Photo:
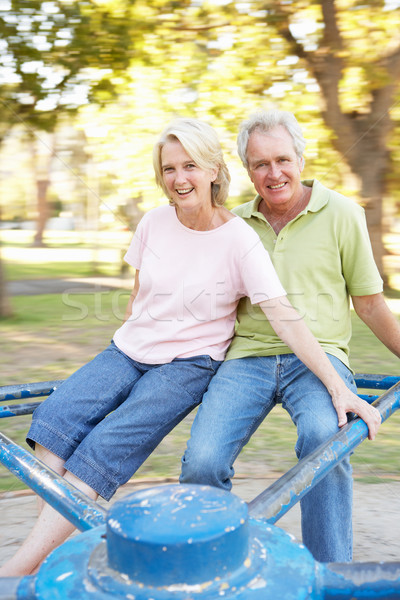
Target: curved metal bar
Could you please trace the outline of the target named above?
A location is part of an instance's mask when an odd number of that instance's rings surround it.
[[[386,563],[376,563],[366,562],[364,563],[331,563],[324,565],[319,565],[318,577],[322,591],[321,599],[326,600],[336,600],[354,598],[361,600],[384,598],[385,600],[396,599],[400,597],[400,562]]]
[[[396,383],[400,381],[400,377],[396,376],[381,375],[375,374],[357,374],[354,376],[356,384],[358,388],[375,389],[381,389],[385,390],[389,389],[395,385]]]
[[[55,380],[53,381],[18,384],[14,385],[0,386],[0,401],[35,397],[48,395],[63,383],[64,380]],[[400,377],[377,374],[355,374],[356,387],[370,389],[380,389],[387,390],[400,381]]]
[[[49,395],[58,387],[62,384],[64,380],[55,380],[53,381],[21,384],[17,385],[9,385],[0,387],[0,401],[7,401],[17,399],[22,399]]]
[[[8,405],[0,407],[0,418],[5,418],[23,415],[30,414],[34,412],[35,408],[41,404],[41,402],[33,402],[35,403],[18,404]]]
[[[343,427],[333,436],[308,456],[299,461],[296,465],[248,504],[250,515],[257,518],[265,518],[268,522],[273,523],[277,521],[348,454],[368,436],[368,426],[360,418],[356,418]],[[400,381],[376,400],[373,404],[380,412],[383,422],[400,407]]]
[[[0,462],[75,526],[80,532],[105,524],[106,511],[101,506],[94,502],[87,496],[70,484],[62,477],[46,466],[43,462],[8,438],[0,432]]]
[[[0,578],[0,600],[37,600],[37,596],[35,592],[35,581],[36,577],[32,575],[22,577],[4,577]]]

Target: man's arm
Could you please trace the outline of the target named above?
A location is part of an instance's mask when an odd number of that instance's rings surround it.
[[[353,305],[356,313],[360,318],[371,330],[380,341],[393,353],[400,358],[400,323],[389,309],[384,299],[382,293],[364,296],[352,296]]]

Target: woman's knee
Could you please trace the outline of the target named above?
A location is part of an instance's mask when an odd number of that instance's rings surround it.
[[[39,460],[40,460],[47,466],[53,470],[60,475],[64,475],[66,471],[64,467],[65,463],[65,460],[61,458],[40,444],[35,442],[35,454]]]

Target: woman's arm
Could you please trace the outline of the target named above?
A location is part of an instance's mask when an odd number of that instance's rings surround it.
[[[133,289],[128,301],[127,307],[125,313],[123,323],[125,323],[130,317],[132,313],[132,306],[133,302],[136,297],[139,290],[139,270],[136,270],[135,276],[135,280]]]
[[[366,422],[369,430],[369,439],[374,439],[381,423],[381,418],[378,410],[349,390],[334,368],[320,345],[300,316],[290,303],[286,296],[261,302],[260,306],[276,333],[282,340],[313,373],[323,382],[331,396],[333,404],[338,416],[338,424],[340,428],[347,423],[346,413],[354,412]]]

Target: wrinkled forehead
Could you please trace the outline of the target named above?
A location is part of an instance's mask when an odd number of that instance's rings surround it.
[[[280,143],[285,144],[289,147],[295,152],[294,140],[292,136],[286,128],[282,125],[277,125],[269,128],[265,128],[260,125],[252,130],[249,135],[249,141],[255,138],[263,141],[264,138],[265,144],[274,143]]]
[[[279,126],[266,130],[256,129],[250,134],[247,149],[247,155],[248,159],[254,158],[256,156],[267,156],[274,157],[284,155],[295,156],[297,157],[292,136],[288,132],[283,126]]]

